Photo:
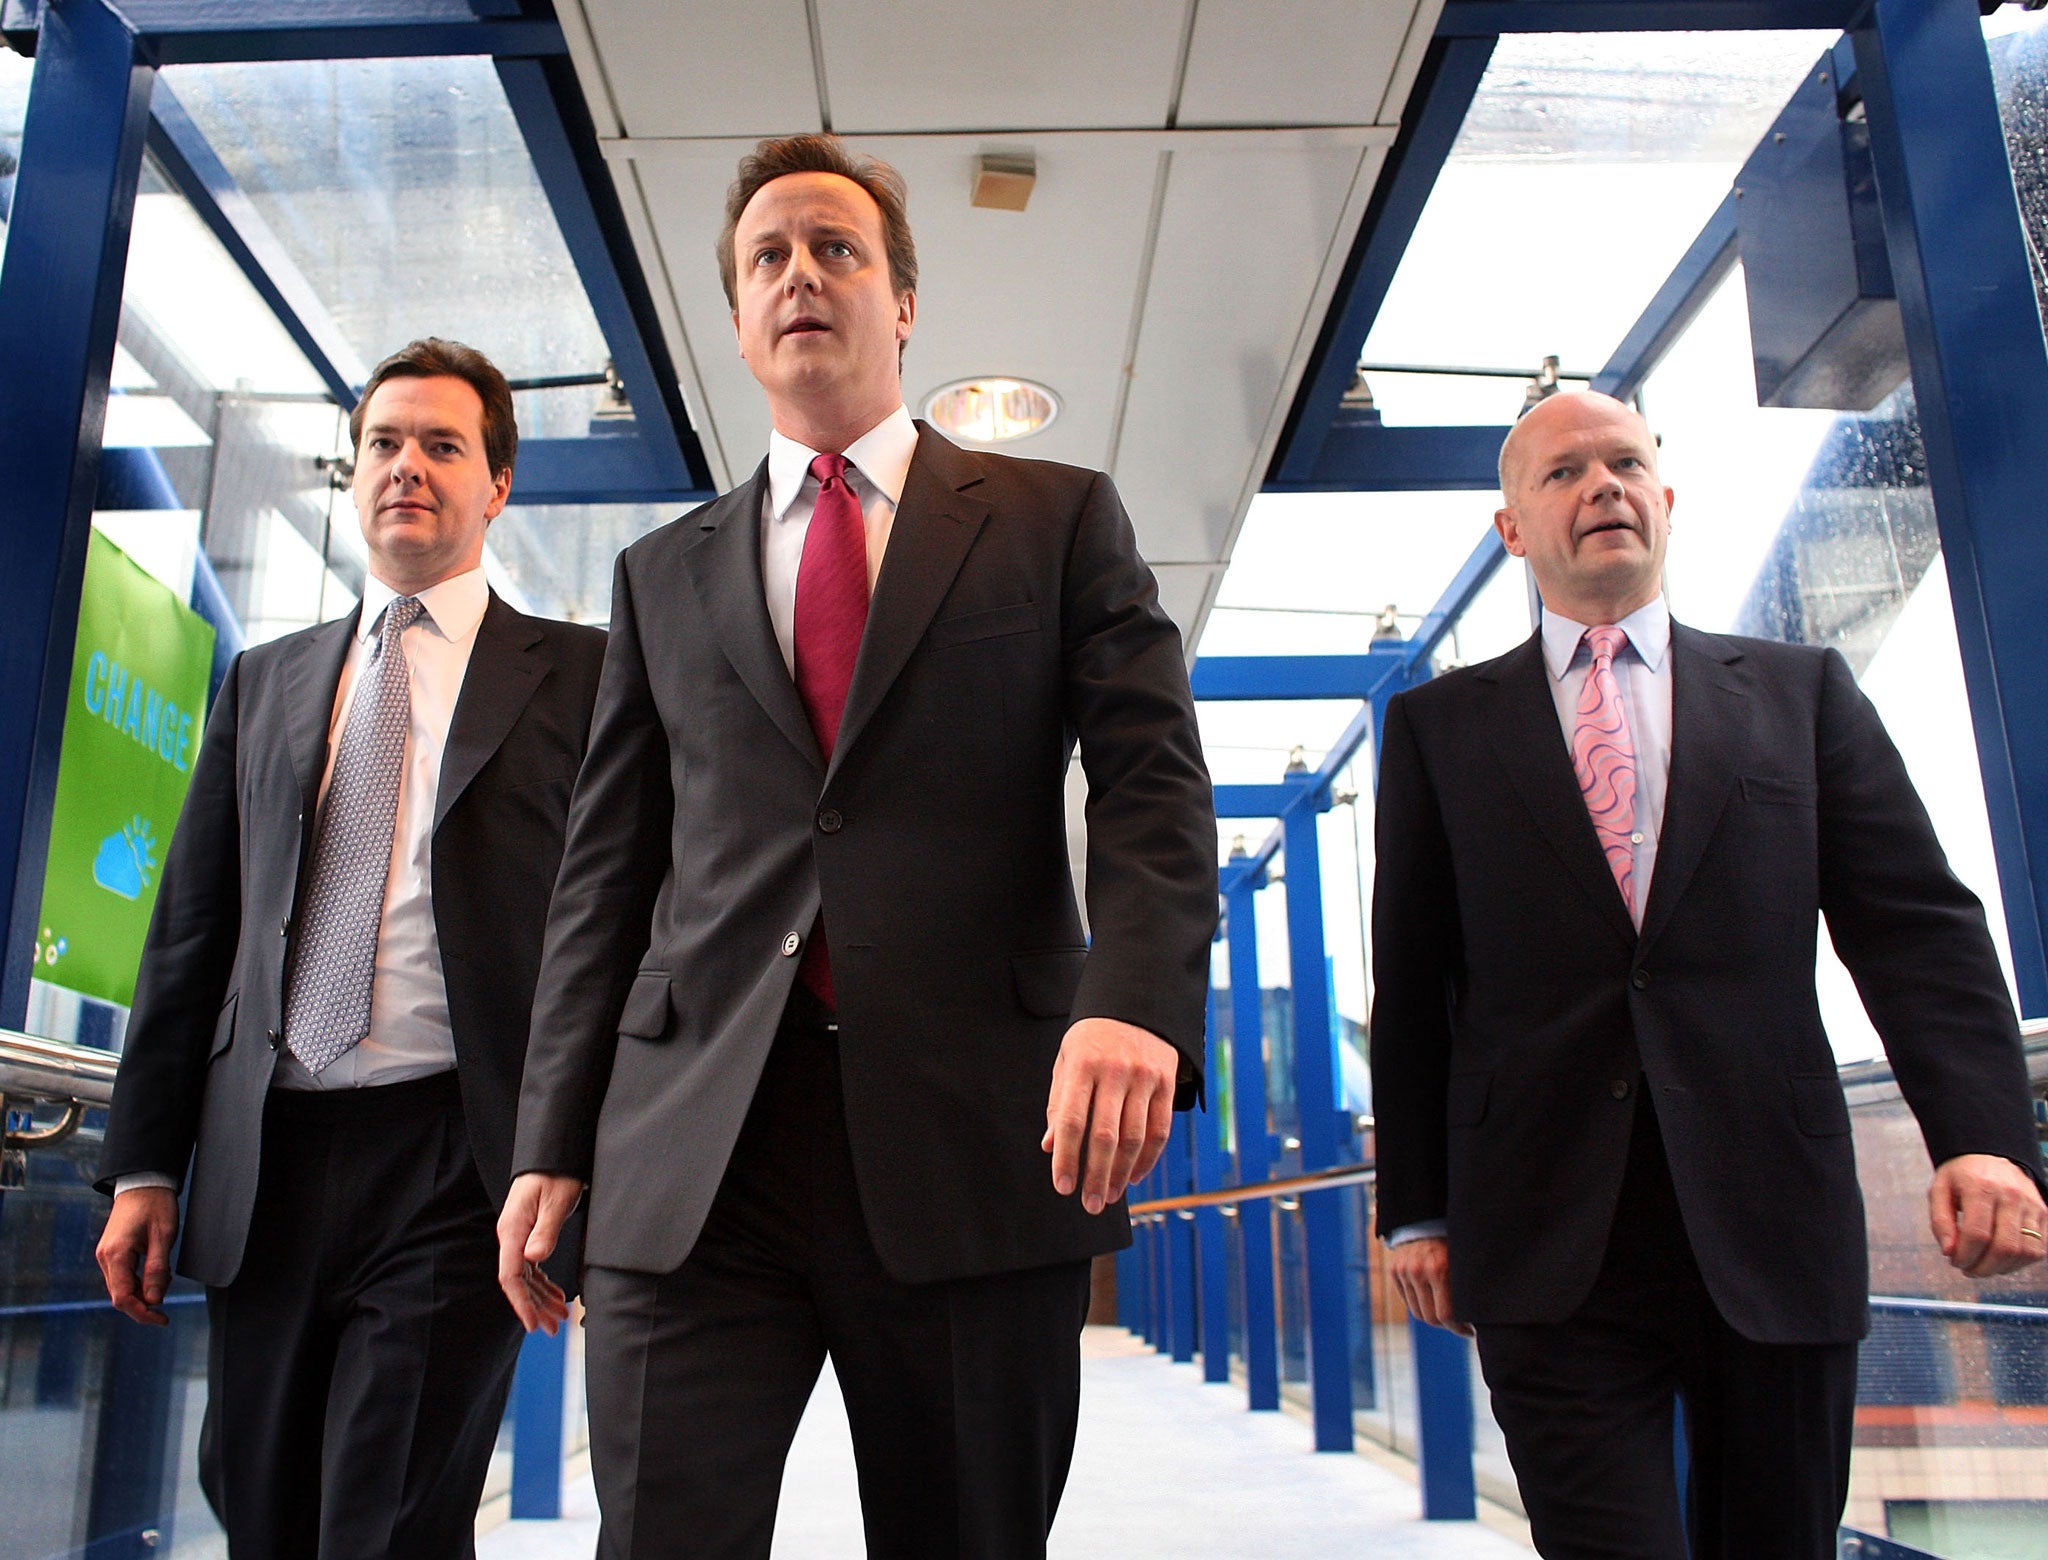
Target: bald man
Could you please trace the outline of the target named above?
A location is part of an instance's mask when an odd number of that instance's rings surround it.
[[[2042,1170],[2016,1022],[1979,902],[1956,880],[1880,719],[1837,651],[1701,633],[1671,622],[1661,588],[1672,501],[1643,419],[1606,396],[1565,393],[1532,409],[1503,446],[1500,537],[1531,568],[1545,607],[1541,629],[1511,654],[1440,677],[1391,703],[1379,763],[1371,1041],[1377,1122],[1378,1222],[1397,1287],[1424,1322],[1472,1332],[1541,1554],[1640,1559],[1697,1560],[1832,1558],[1848,1479],[1858,1340],[1867,1329],[1868,1260],[1848,1114],[1813,987],[1819,916],[1853,975],[1931,1153],[1931,1228],[1945,1258],[1973,1278],[2010,1272],[2043,1256]],[[1690,1452],[1689,1535],[1673,1473],[1673,1399],[1682,1407]]]

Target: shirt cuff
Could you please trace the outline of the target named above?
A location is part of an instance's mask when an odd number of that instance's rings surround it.
[[[1415,1222],[1398,1227],[1384,1237],[1384,1243],[1389,1249],[1418,1240],[1446,1238],[1447,1233],[1447,1221],[1443,1219],[1429,1219]]]
[[[157,1172],[137,1172],[118,1177],[115,1181],[114,1192],[115,1197],[132,1190],[154,1188],[159,1188],[177,1192],[179,1183],[170,1176]]]

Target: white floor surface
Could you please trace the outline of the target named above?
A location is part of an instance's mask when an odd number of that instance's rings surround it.
[[[1084,1342],[1083,1397],[1076,1459],[1049,1548],[1055,1560],[1109,1555],[1125,1560],[1173,1556],[1220,1560],[1274,1560],[1287,1556],[1370,1556],[1372,1560],[1529,1560],[1527,1547],[1473,1523],[1423,1523],[1415,1484],[1363,1457],[1313,1453],[1309,1426],[1289,1415],[1247,1413],[1240,1388],[1202,1383],[1197,1366],[1172,1364],[1118,1330],[1093,1327]],[[789,1456],[775,1547],[776,1560],[856,1560],[864,1554],[850,1441],[836,1382],[826,1370]],[[478,1560],[589,1560],[599,1520],[588,1476],[569,1485],[560,1522],[505,1522],[478,1540]]]

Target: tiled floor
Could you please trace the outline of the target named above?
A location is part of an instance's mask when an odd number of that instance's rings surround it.
[[[1290,1555],[1370,1554],[1377,1560],[1528,1560],[1526,1547],[1473,1523],[1422,1523],[1415,1484],[1363,1457],[1313,1454],[1308,1426],[1288,1415],[1246,1413],[1239,1388],[1201,1383],[1197,1367],[1172,1364],[1117,1330],[1091,1329],[1084,1346],[1084,1398],[1075,1465],[1050,1546],[1053,1557],[1199,1557],[1203,1560],[1267,1560]],[[863,1554],[851,1451],[843,1410],[829,1370],[807,1414],[789,1459],[775,1549],[777,1560],[855,1560]],[[483,1535],[478,1560],[585,1560],[594,1550],[598,1522],[588,1476],[569,1487],[561,1522],[508,1522]]]

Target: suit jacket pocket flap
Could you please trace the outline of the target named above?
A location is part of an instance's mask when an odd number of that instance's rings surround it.
[[[670,1008],[670,976],[664,970],[643,970],[637,973],[621,1014],[619,1025],[619,1034],[648,1039],[660,1039],[667,1031]]]
[[[938,620],[929,630],[928,643],[934,648],[980,639],[1031,632],[1039,627],[1038,610],[1033,602],[1026,601],[996,608],[963,613]]]
[[[1812,807],[1817,805],[1818,788],[1815,782],[1770,776],[1744,776],[1740,782],[1743,796],[1746,801]]]
[[[1473,1126],[1481,1122],[1487,1113],[1492,1072],[1454,1074],[1448,1081],[1447,1096],[1447,1121],[1450,1126]]]
[[[1844,1094],[1838,1076],[1832,1073],[1791,1076],[1789,1080],[1792,1089],[1795,1118],[1800,1131],[1811,1136],[1829,1136],[1846,1135],[1851,1131],[1851,1123]]]
[[[223,1005],[217,1020],[208,1055],[209,1062],[227,1049],[233,1040],[238,1009],[239,996],[238,992],[230,995]]]
[[[1085,947],[1038,951],[1014,955],[1011,961],[1018,1002],[1027,1013],[1040,1018],[1065,1018],[1071,1013],[1087,954]]]

